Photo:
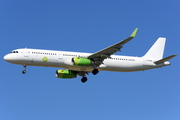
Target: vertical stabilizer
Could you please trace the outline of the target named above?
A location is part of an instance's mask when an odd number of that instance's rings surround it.
[[[143,57],[147,58],[152,59],[158,60],[163,58],[164,49],[166,40],[166,38],[163,38],[162,37],[158,38],[158,39],[149,50]]]

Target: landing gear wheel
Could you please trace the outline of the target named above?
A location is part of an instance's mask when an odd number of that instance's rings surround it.
[[[87,81],[87,77],[83,77],[81,80],[82,83],[85,83]]]
[[[25,74],[26,72],[26,70],[23,70],[22,73]]]
[[[23,65],[24,69],[22,72],[24,75],[26,72],[26,65]]]
[[[94,69],[92,72],[93,76],[94,75],[98,74],[99,70],[98,69]]]

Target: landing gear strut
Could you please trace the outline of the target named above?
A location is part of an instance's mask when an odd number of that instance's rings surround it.
[[[24,75],[26,72],[26,65],[23,65],[24,69],[22,72]]]
[[[99,70],[98,69],[94,69],[92,72],[93,76],[94,75],[98,74]]]
[[[85,83],[87,81],[87,77],[83,77],[81,80],[82,83]]]

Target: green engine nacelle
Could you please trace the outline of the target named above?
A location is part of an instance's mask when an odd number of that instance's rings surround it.
[[[56,77],[58,78],[62,78],[66,79],[75,78],[77,77],[77,73],[73,71],[67,70],[57,70],[56,73]]]
[[[87,66],[91,64],[91,60],[89,59],[77,57],[73,57],[75,58],[72,58],[72,61],[75,66]]]

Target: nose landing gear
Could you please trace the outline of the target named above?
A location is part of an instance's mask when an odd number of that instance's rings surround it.
[[[24,70],[22,72],[24,75],[26,72],[26,67],[28,66],[24,65],[23,64]]]

